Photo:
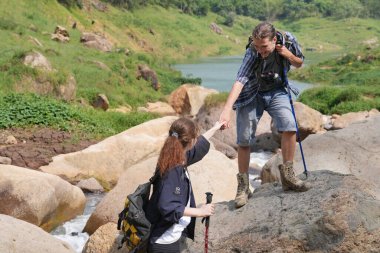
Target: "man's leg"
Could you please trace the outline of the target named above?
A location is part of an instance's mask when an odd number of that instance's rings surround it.
[[[249,187],[249,176],[248,171],[250,156],[250,147],[248,146],[239,146],[238,149],[238,163],[239,173],[237,174],[237,178],[238,184],[237,193],[235,199],[235,208],[239,208],[245,205],[247,202],[251,194]]]
[[[281,145],[283,161],[284,163],[289,161],[293,161],[295,152],[296,142],[296,132],[283,132],[282,135],[281,141]]]
[[[238,149],[238,163],[239,173],[248,173],[249,164],[250,156],[250,147],[243,146],[239,146]]]
[[[238,164],[239,172],[237,175],[237,179],[238,183],[237,192],[235,199],[235,204],[236,208],[244,206],[247,202],[251,194],[250,187],[248,171],[250,158],[250,146],[255,134],[257,123],[261,115],[257,115],[256,101],[252,101],[251,103],[243,107],[236,110],[237,141],[238,147]]]
[[[288,96],[285,90],[278,90],[268,94],[268,98],[270,98],[270,103],[268,107],[268,112],[272,117],[279,132],[282,132],[281,146],[282,150],[283,160],[283,164],[279,165],[280,172],[283,190],[306,191],[311,187],[304,182],[298,179],[295,175],[293,165],[293,161],[295,152],[296,142],[296,127],[294,117],[292,113],[291,108],[289,101]]]

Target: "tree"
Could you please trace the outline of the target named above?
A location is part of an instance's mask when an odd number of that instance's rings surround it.
[[[280,14],[283,12],[284,2],[283,0],[264,0],[266,17],[266,20],[271,21],[275,20],[279,14]]]
[[[352,17],[357,17],[361,15],[364,11],[364,9],[362,5],[359,1],[360,0],[335,0],[335,4],[331,7],[331,12],[332,16],[338,19],[340,19]]]

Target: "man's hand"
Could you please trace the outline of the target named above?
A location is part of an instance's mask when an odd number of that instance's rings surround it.
[[[278,53],[290,62],[291,65],[297,68],[301,67],[303,63],[303,60],[300,58],[296,56],[288,49],[285,46],[281,45],[276,45],[275,48]]]
[[[227,99],[227,101],[221,114],[219,120],[219,122],[223,123],[221,130],[223,130],[230,127],[231,116],[233,105],[237,99],[244,85],[241,82],[237,81],[236,81],[233,86],[231,90]]]
[[[223,122],[223,124],[220,129],[223,130],[227,128],[230,128],[231,114],[231,109],[227,108],[224,108],[224,109],[221,114],[219,120],[219,122]]]
[[[275,47],[276,51],[282,56],[287,59],[289,59],[293,54],[285,47],[287,46],[279,45],[277,44]]]

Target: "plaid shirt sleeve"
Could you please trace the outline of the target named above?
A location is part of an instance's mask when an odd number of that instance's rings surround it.
[[[286,36],[288,41],[291,41],[291,44],[289,49],[293,54],[299,58],[301,58],[303,62],[305,58],[303,54],[300,46],[295,36],[293,35],[289,32],[285,32],[285,36]]]
[[[237,74],[236,82],[237,81],[238,81],[244,85],[249,81],[249,78],[252,73],[253,67],[254,62],[256,58],[256,56],[252,51],[250,47],[248,48],[247,48],[243,61]]]

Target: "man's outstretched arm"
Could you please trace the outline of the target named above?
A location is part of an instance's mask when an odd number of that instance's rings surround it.
[[[243,85],[241,82],[237,81],[236,81],[232,87],[223,110],[220,116],[219,121],[220,122],[225,122],[222,127],[223,129],[225,128],[229,128],[230,126],[231,115],[233,107],[233,105],[239,96],[243,87]]]

